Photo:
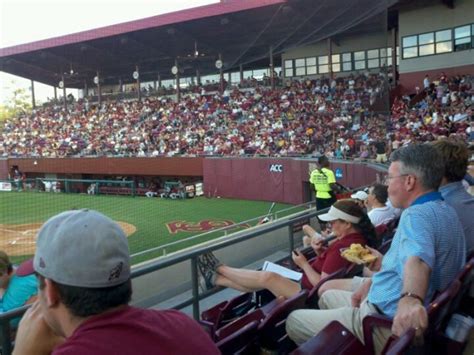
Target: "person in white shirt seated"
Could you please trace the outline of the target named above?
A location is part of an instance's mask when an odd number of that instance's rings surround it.
[[[369,188],[368,196],[366,201],[368,212],[369,219],[371,220],[372,224],[376,227],[383,224],[386,224],[397,217],[397,216],[392,206],[387,206],[388,194],[388,186],[376,183]]]

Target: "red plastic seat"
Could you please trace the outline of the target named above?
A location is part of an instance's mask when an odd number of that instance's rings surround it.
[[[248,354],[255,353],[257,348],[256,341],[257,332],[258,332],[259,321],[254,320],[229,335],[216,343],[217,348],[218,347],[222,354]]]

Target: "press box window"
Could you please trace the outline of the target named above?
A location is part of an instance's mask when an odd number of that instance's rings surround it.
[[[329,67],[328,63],[329,59],[328,56],[319,56],[318,59],[318,70],[319,74],[329,73]]]
[[[317,74],[316,57],[309,57],[307,58],[306,59],[306,74],[309,75],[313,75]]]
[[[374,49],[372,50],[368,50],[367,53],[367,64],[368,68],[376,68],[380,67],[379,53],[379,49]]]
[[[341,59],[341,55],[339,54],[334,54],[331,59],[332,69],[333,72],[340,72],[341,70],[341,65],[340,63]]]
[[[466,49],[470,49],[471,47],[471,27],[472,26],[468,25],[466,26],[458,27],[454,29],[454,39],[455,37],[454,45],[455,51],[465,50]]]
[[[344,53],[342,54],[343,68],[342,66],[343,71],[351,71],[352,69],[352,57],[351,53]]]
[[[404,37],[402,42],[403,52],[403,57],[404,59],[411,58],[418,56],[418,36],[414,35],[416,36],[412,36]]]
[[[354,69],[357,70],[365,69],[366,67],[365,56],[365,52],[363,51],[357,51],[359,52],[354,52]]]
[[[443,53],[452,52],[453,49],[452,44],[452,30],[448,29],[450,30],[437,31],[435,34],[436,46],[436,53],[439,54]]]
[[[285,60],[284,64],[285,66],[285,77],[290,77],[294,76],[293,69],[293,60]]]

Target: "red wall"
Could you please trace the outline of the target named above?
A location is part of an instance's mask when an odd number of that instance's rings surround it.
[[[471,74],[474,73],[474,65],[466,65],[457,67],[440,69],[423,71],[407,73],[400,73],[400,84],[402,87],[402,92],[405,94],[411,94],[415,93],[415,87],[419,87],[422,91],[423,87],[423,81],[426,74],[430,75],[429,76],[430,82],[434,81],[439,79],[441,72],[443,72],[448,76]]]
[[[304,186],[309,180],[309,165],[317,160],[303,159],[242,158],[209,158],[204,160],[204,191],[206,195],[217,196],[229,198],[250,199],[296,204],[300,204],[306,201]],[[337,181],[345,186],[352,187],[367,185],[376,182],[378,170],[364,163],[339,162],[330,164],[333,171],[338,168],[342,169],[343,178]],[[282,165],[282,172],[269,171],[272,165]]]
[[[0,160],[0,179],[8,179],[8,173],[13,165],[18,165],[19,169],[24,173],[37,176],[43,174],[66,174],[78,178],[83,174],[99,175],[162,176],[179,176],[202,177],[204,182],[204,191],[206,195],[234,198],[300,204],[308,200],[308,184],[310,172],[309,163],[315,163],[317,159],[283,158],[110,158],[103,157],[99,158],[69,158],[47,159],[16,159]],[[368,164],[356,162],[339,162],[331,164],[332,170],[341,169],[343,177],[337,181],[344,185],[351,188],[370,184],[376,181],[378,170]],[[270,171],[272,166],[276,168],[281,166],[281,171]]]

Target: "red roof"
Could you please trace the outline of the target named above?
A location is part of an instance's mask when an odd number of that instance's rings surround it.
[[[136,31],[199,19],[253,9],[287,2],[287,0],[233,0],[222,3],[211,4],[184,10],[132,21],[66,35],[38,41],[4,48],[0,48],[0,57],[2,57],[70,44],[92,40]]]

